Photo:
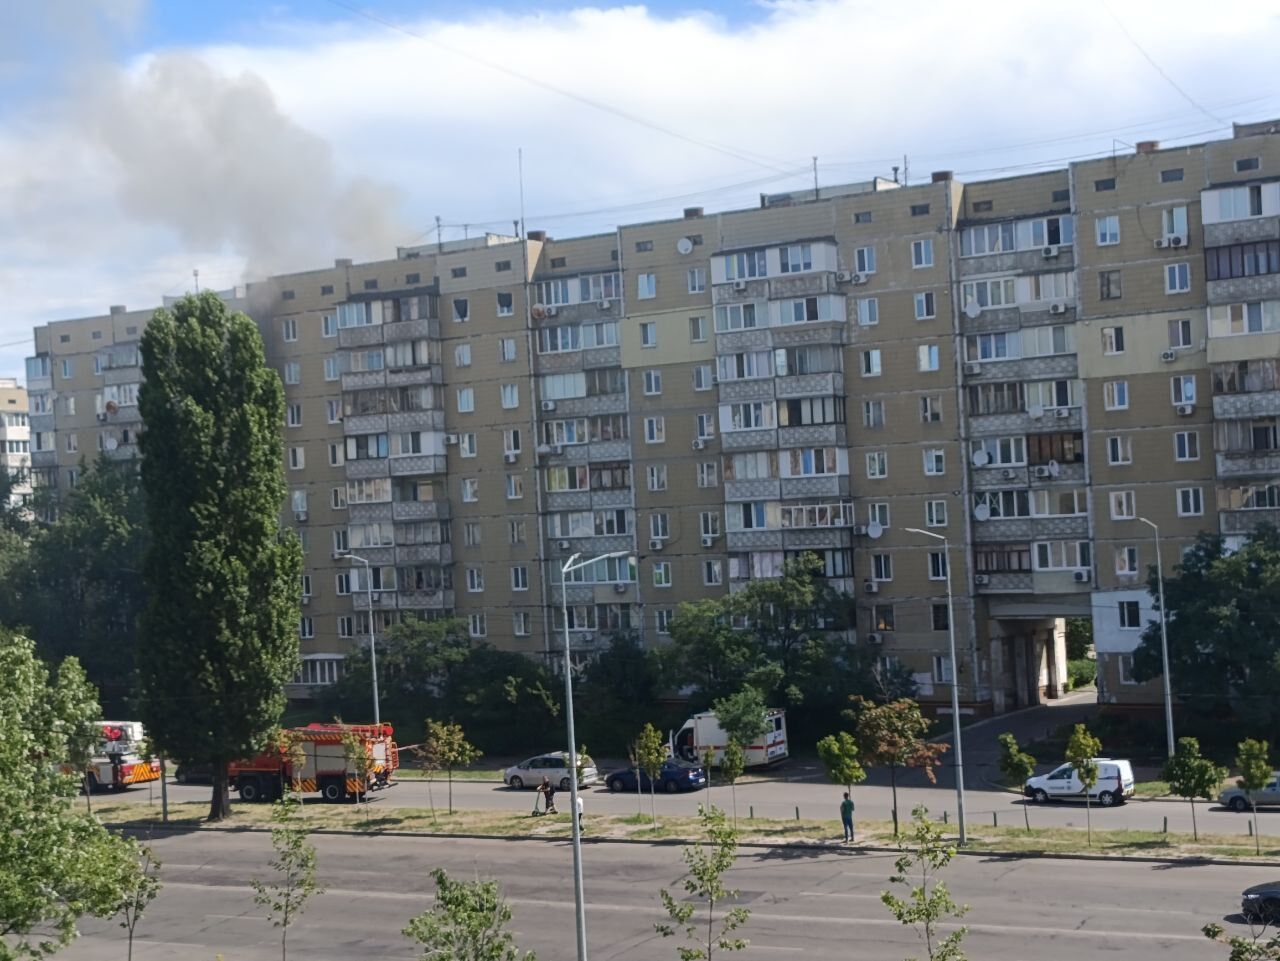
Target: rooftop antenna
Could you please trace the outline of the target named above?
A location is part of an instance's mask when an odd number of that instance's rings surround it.
[[[198,294],[200,289],[199,286],[199,272],[198,268],[193,269],[193,275],[195,287],[195,293]]]
[[[518,148],[517,152],[518,168],[519,203],[520,207],[519,214],[520,229],[516,232],[518,237],[524,237],[526,224],[525,221],[525,203],[523,173],[523,155],[522,148]]]
[[[817,157],[813,155],[812,160],[812,165],[814,189],[814,197],[815,201],[820,199],[820,193],[818,180]]]
[[[904,152],[903,159],[903,185],[909,185],[909,165],[907,156]]]
[[[893,181],[895,184],[899,183],[899,172],[900,168],[897,164],[892,166],[893,177]]]
[[[437,252],[442,254],[442,224],[440,215],[436,215],[435,219],[437,235]]]

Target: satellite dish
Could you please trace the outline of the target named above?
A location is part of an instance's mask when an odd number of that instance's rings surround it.
[[[979,521],[985,521],[989,519],[991,515],[989,505],[985,503],[979,503],[974,508],[974,517]]]
[[[1043,417],[1045,410],[1044,406],[1035,405],[1028,408],[1028,413],[1030,417],[1037,419]]]
[[[531,309],[531,314],[534,319],[539,320],[543,319],[546,315],[546,306],[540,303],[535,303]]]
[[[676,245],[677,252],[682,255],[687,255],[693,251],[694,245],[691,239],[687,237],[682,237],[677,240]]]
[[[965,315],[970,319],[976,319],[981,313],[981,308],[976,301],[971,300],[965,305],[964,310]]]
[[[980,449],[973,452],[971,459],[972,463],[975,467],[982,467],[987,465],[990,461],[990,454],[984,449]]]
[[[114,401],[107,401],[104,407],[106,413],[114,415],[119,410],[118,404]]]
[[[867,527],[867,536],[872,539],[878,539],[884,534],[884,527],[878,522],[871,522]]]
[[[103,439],[103,446],[105,450],[110,451],[116,450],[118,446],[118,442],[116,438],[108,436]]]
[[[1053,477],[1059,476],[1061,469],[1059,462],[1051,459],[1047,465],[1048,472]]]

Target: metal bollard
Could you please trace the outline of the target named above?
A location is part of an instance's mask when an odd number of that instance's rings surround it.
[[[1163,820],[1163,833],[1166,834],[1168,833],[1168,817],[1164,815]]]
[[[998,812],[994,811],[992,812],[993,820],[993,827],[998,827]]]
[[[1251,837],[1253,836],[1253,825],[1252,821],[1247,821],[1248,832],[1248,836]]]
[[[948,811],[944,808],[943,814],[943,818],[942,818],[944,825],[948,824]]]
[[[750,805],[749,810],[749,820],[754,820],[754,807]]]
[[[798,804],[795,809],[795,818],[797,821],[800,820],[800,814]]]

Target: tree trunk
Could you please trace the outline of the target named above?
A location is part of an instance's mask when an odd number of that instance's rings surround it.
[[[452,796],[452,768],[450,767],[447,772],[448,784],[448,810],[450,815],[453,815]]]
[[[892,800],[892,810],[893,830],[895,838],[899,836],[899,829],[898,810],[896,794],[896,765],[891,764],[890,769]]]
[[[87,772],[83,772],[81,778],[86,801],[86,810],[88,814],[92,814],[91,798],[92,794],[92,783]]]
[[[230,817],[229,784],[227,765],[226,761],[218,760],[213,763],[213,781],[211,803],[208,819],[211,822],[219,822]]]
[[[655,783],[653,778],[651,776],[651,814],[653,825],[656,829],[657,826],[655,794]]]
[[[1252,812],[1255,842],[1255,853],[1260,855],[1260,837],[1258,827],[1256,805],[1251,796],[1250,800]]]
[[[1022,807],[1024,814],[1024,820],[1027,833],[1030,834],[1031,830],[1029,822],[1028,799],[1024,798],[1022,805]]]
[[[736,796],[736,780],[730,782],[733,814],[733,822],[734,830],[737,830]]]
[[[643,811],[642,802],[642,786],[640,769],[637,767],[635,770],[637,787],[638,815],[642,816]]]
[[[1091,807],[1089,797],[1089,788],[1085,788],[1086,809],[1087,831],[1087,843],[1091,848]]]
[[[1193,840],[1198,842],[1198,831],[1196,823],[1195,804],[1195,799],[1191,797],[1190,801],[1193,829]]]

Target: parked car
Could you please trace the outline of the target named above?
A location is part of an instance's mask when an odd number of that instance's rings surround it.
[[[1249,793],[1239,787],[1233,787],[1222,791],[1219,797],[1219,803],[1235,812],[1243,812],[1251,809]],[[1273,772],[1271,779],[1262,789],[1253,793],[1253,802],[1258,806],[1280,805],[1280,772]]]
[[[197,764],[193,765],[179,765],[174,774],[174,780],[179,784],[211,784],[213,780],[213,770],[211,765],[205,764]]]
[[[569,772],[569,756],[567,752],[561,751],[535,756],[505,770],[503,776],[504,783],[516,790],[526,787],[535,788],[540,785],[544,776],[557,785],[559,790],[568,791],[571,786]],[[598,782],[600,774],[588,756],[579,781],[580,788]]]
[[[1131,762],[1127,760],[1104,758],[1094,758],[1098,771],[1098,779],[1089,793],[1089,798],[1104,807],[1122,803],[1134,794],[1135,782]],[[1036,803],[1044,803],[1050,800],[1085,800],[1084,786],[1073,766],[1066,762],[1048,774],[1030,778],[1024,786],[1024,794]]]
[[[1269,923],[1280,923],[1280,881],[1253,885],[1242,892],[1241,910],[1247,920]]]
[[[704,768],[678,759],[668,758],[662,765],[655,783],[657,789],[670,793],[697,790],[707,786],[707,776]],[[636,790],[637,776],[635,769],[625,768],[609,773],[605,779],[606,787],[613,792]],[[641,770],[639,774],[640,789],[646,792],[650,790],[651,780],[647,772]]]

